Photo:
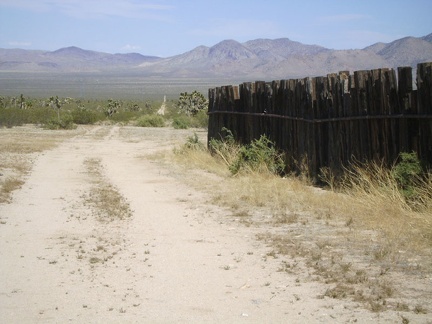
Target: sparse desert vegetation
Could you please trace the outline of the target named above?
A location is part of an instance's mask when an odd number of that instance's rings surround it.
[[[203,111],[203,105],[195,109],[193,115],[185,108],[186,102],[179,106],[179,102],[189,96],[196,95],[197,91],[191,94],[184,94],[177,100],[168,100],[165,104],[165,112],[162,116],[156,113],[163,102],[155,100],[116,100],[112,99],[100,100],[65,98],[54,96],[44,99],[31,98],[23,95],[16,97],[0,96],[0,127],[12,127],[27,124],[40,125],[48,129],[73,129],[76,125],[111,124],[137,125],[143,127],[157,127],[172,126],[176,128],[186,129],[192,127],[207,127],[208,123],[207,115]]]
[[[213,203],[229,208],[233,216],[246,226],[262,228],[257,237],[269,245],[270,251],[266,257],[281,258],[280,271],[296,275],[303,281],[317,280],[326,284],[329,288],[322,294],[331,298],[356,300],[374,312],[400,308],[402,303],[410,312],[416,312],[416,304],[408,291],[417,289],[405,283],[416,277],[430,276],[432,264],[432,193],[431,171],[419,169],[420,164],[413,154],[404,154],[391,170],[376,163],[354,164],[346,168],[344,175],[336,178],[327,170],[322,170],[323,187],[312,186],[307,171],[300,175],[287,173],[283,178],[278,171],[279,156],[272,148],[271,144],[260,139],[247,146],[238,145],[230,135],[223,141],[210,141],[210,151],[198,143],[196,137],[192,137],[181,147],[175,150],[174,159],[183,164],[190,170],[201,169],[216,175],[220,181],[213,181],[211,186],[202,186],[202,180],[190,183],[210,193]]]

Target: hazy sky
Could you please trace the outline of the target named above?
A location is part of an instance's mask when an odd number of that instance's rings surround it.
[[[259,38],[280,38],[285,37],[307,44],[315,44],[336,49],[362,48],[377,42],[389,42],[407,36],[424,36],[432,32],[432,0],[260,0],[72,0],[0,0],[0,48],[15,48],[53,50],[74,45],[85,49],[115,53],[138,52],[145,55],[155,55],[165,57],[183,53],[201,45],[211,46],[225,39],[233,39],[241,42]]]

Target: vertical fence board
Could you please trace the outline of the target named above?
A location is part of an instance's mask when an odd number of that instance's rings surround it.
[[[417,98],[418,110],[419,114],[430,115],[432,114],[432,62],[430,63],[426,63],[418,64],[417,69],[417,85],[418,89],[417,94]],[[419,154],[424,157],[431,161],[432,157],[432,119],[426,120],[420,120],[419,124]]]
[[[398,115],[401,113],[399,104],[396,72],[392,69],[388,69],[385,73],[386,79],[385,85],[387,90],[386,90],[388,101],[386,101],[386,115]],[[389,130],[389,141],[388,145],[389,157],[384,160],[390,161],[394,161],[399,154],[400,149],[398,140],[399,138],[398,130],[401,119],[387,119]]]
[[[398,67],[398,97],[400,113],[404,115],[409,115],[413,113],[412,108],[412,93],[413,89],[412,76],[412,67]],[[398,131],[399,135],[399,151],[404,152],[408,152],[412,151],[411,142],[411,137],[409,132],[410,126],[408,125],[412,122],[408,119],[401,118]]]

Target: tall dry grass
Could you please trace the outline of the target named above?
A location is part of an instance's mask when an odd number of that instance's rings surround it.
[[[356,213],[355,218],[361,222],[365,227],[380,230],[391,240],[395,242],[409,242],[410,248],[424,248],[432,246],[432,174],[428,172],[421,176],[414,176],[413,181],[413,193],[409,197],[400,186],[393,170],[376,162],[362,163],[356,162],[346,169],[343,175],[337,180],[327,171],[323,171],[323,179],[329,183],[332,191],[349,197],[349,201],[355,206]]]

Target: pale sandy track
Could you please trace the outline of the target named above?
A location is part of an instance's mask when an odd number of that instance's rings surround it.
[[[11,204],[0,205],[0,212],[5,223],[0,226],[0,323],[340,323],[353,322],[368,323],[401,321],[397,314],[380,314],[372,313],[352,303],[317,297],[324,289],[317,283],[299,283],[296,277],[277,270],[280,264],[277,260],[263,260],[268,248],[255,239],[256,229],[243,226],[227,215],[226,210],[205,203],[206,199],[203,194],[179,182],[171,170],[145,157],[150,153],[173,146],[175,142],[182,142],[188,133],[112,126],[97,126],[78,136],[64,142],[58,147],[39,155],[25,185],[15,193]],[[95,180],[86,167],[86,161],[97,161],[101,167],[103,181],[114,186],[129,204],[133,213],[130,218],[104,223],[98,221],[91,206],[85,202],[94,188]]]

